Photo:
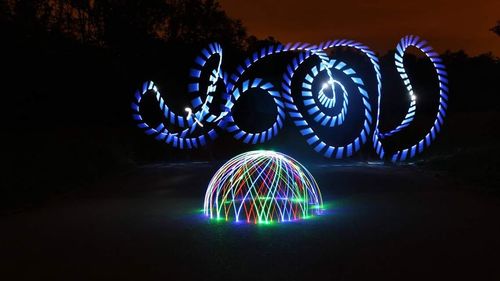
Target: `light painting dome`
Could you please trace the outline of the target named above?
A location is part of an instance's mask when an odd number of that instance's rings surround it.
[[[205,197],[204,206],[204,212],[209,218],[230,221],[254,223],[266,223],[291,221],[310,217],[321,213],[323,206],[321,194],[316,181],[306,168],[294,159],[284,154],[272,151],[251,151],[239,155],[229,160],[215,173],[208,186]]]

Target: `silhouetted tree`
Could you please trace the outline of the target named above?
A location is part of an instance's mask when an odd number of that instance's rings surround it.
[[[5,21],[9,20],[11,12],[10,13],[10,8],[9,1],[5,0],[4,1],[0,1],[0,19],[1,21]]]
[[[162,22],[171,8],[165,0],[104,0],[95,2],[95,16],[98,23],[101,39],[105,45],[112,46],[131,44],[136,44],[154,37],[154,30],[158,24]]]
[[[270,36],[264,39],[259,39],[255,36],[251,35],[246,40],[247,52],[251,52],[259,50],[264,47],[268,47],[267,46],[279,44],[280,42],[275,39],[274,37]]]
[[[160,37],[168,41],[192,43],[207,43],[211,41],[217,41],[225,45],[242,48],[244,45],[247,34],[245,29],[240,21],[231,19],[227,15],[221,8],[218,0],[168,0],[170,11],[163,23],[157,26],[157,31]]]
[[[244,48],[247,35],[246,31],[240,21],[229,18],[221,8],[218,0],[79,0],[66,1],[62,0],[34,0],[30,1],[8,0],[3,5],[13,8],[12,16],[28,30],[39,26],[46,31],[63,35],[80,41],[85,44],[93,44],[111,47],[127,47],[142,44],[147,41],[156,40],[166,42],[182,42],[186,44],[204,44],[210,41],[217,41],[236,48]]]
[[[492,27],[490,30],[499,36],[500,36],[500,21],[497,21],[497,22],[496,26]]]
[[[35,0],[33,1],[11,1],[13,15],[14,15],[17,22],[21,24],[24,28],[28,30],[32,30],[36,27],[36,23],[35,19],[37,18],[37,13],[39,9],[43,2],[39,0]]]

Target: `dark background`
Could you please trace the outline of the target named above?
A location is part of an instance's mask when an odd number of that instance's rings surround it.
[[[271,37],[263,41],[248,35],[242,23],[227,16],[216,1],[154,1],[9,1],[2,4],[1,24],[3,80],[2,99],[2,167],[3,210],[44,200],[47,195],[66,191],[84,183],[127,170],[136,165],[153,161],[179,161],[195,159],[225,159],[253,147],[242,145],[227,134],[207,147],[194,152],[179,151],[143,135],[132,120],[130,106],[134,92],[144,81],[151,80],[157,82],[167,101],[180,113],[189,101],[186,96],[188,71],[198,53],[210,42],[220,42],[224,50],[223,69],[230,72],[251,52],[276,41]],[[490,53],[472,57],[462,51],[452,52],[446,51],[442,56],[449,72],[450,88],[449,116],[437,142],[425,156],[432,166],[493,186],[498,186],[497,120],[500,107],[498,86],[499,60]],[[381,57],[383,82],[382,127],[391,128],[401,120],[406,104],[402,85],[396,72],[391,51]],[[433,116],[437,93],[436,82],[428,61],[410,53],[405,59],[417,92],[422,88],[418,116]],[[305,143],[292,124],[288,122],[278,138],[258,148],[279,148],[286,152],[294,151],[297,155],[322,161]],[[361,55],[339,50],[334,55],[354,60],[354,67],[367,82],[369,91],[375,89],[373,74]],[[372,144],[367,144],[354,159],[374,158]],[[271,70],[279,74],[289,58],[271,60]],[[429,120],[417,121],[421,128],[408,134],[411,141],[429,125]]]
[[[219,0],[223,8],[231,17],[241,19],[251,34],[264,38],[271,35],[284,42],[294,41],[313,42],[320,42],[328,38],[348,38],[365,43],[374,50],[383,54],[392,49],[401,36],[408,34],[416,34],[432,42],[432,46],[439,52],[450,50],[456,51],[462,49],[473,56],[491,51],[496,56],[500,55],[500,46],[494,33],[488,31],[498,20],[499,1],[493,0],[484,0],[480,1],[466,0],[422,0],[403,3],[397,0],[369,0],[347,1],[311,0],[306,2],[301,0],[276,0],[272,1],[262,0],[247,1],[243,0]]]
[[[277,42],[273,37],[259,39],[247,33],[243,23],[228,17],[216,1],[207,0],[167,1],[162,0],[140,1],[41,1],[11,1],[0,1],[0,24],[2,81],[1,138],[0,212],[6,217],[65,199],[73,193],[91,193],[108,187],[99,183],[111,181],[137,172],[138,168],[150,163],[205,161],[218,164],[240,152],[258,148],[278,149],[308,163],[332,164],[337,162],[321,158],[307,145],[291,122],[287,121],[284,130],[268,144],[254,146],[243,145],[226,134],[206,147],[193,152],[179,151],[144,135],[132,120],[130,106],[134,92],[146,80],[156,81],[166,99],[180,113],[189,100],[185,98],[189,69],[200,50],[211,42],[220,42],[224,50],[223,69],[230,72],[247,56],[261,47]],[[472,56],[463,51],[446,51],[441,54],[449,74],[450,88],[449,110],[444,129],[433,146],[423,156],[412,163],[422,169],[454,180],[446,188],[459,190],[464,186],[492,198],[497,198],[500,185],[498,133],[500,102],[498,82],[500,71],[499,59],[491,53]],[[413,140],[429,123],[428,117],[434,115],[437,91],[429,62],[416,52],[404,57],[415,86],[422,94],[422,106],[417,114],[416,124],[389,146]],[[382,127],[390,128],[400,120],[405,109],[403,86],[393,64],[393,50],[380,55],[383,75],[383,95],[382,108],[389,108],[383,114]],[[369,90],[375,89],[372,72],[361,55],[339,48],[333,55],[353,60],[355,69],[367,80]],[[376,161],[370,142],[360,152],[346,163]],[[269,72],[281,71],[291,57],[285,56],[270,64]],[[248,105],[241,105],[240,112],[247,113],[258,100],[247,100]],[[113,193],[115,188],[111,184],[108,191]],[[497,26],[490,31],[499,34]],[[257,118],[269,120],[265,114]]]

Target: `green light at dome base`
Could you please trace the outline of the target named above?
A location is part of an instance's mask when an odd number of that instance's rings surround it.
[[[233,158],[223,165],[215,174],[210,182],[205,196],[204,209],[204,214],[210,218],[217,220],[263,224],[269,224],[306,219],[322,213],[323,207],[322,197],[316,181],[303,165],[294,159],[282,153],[271,151],[259,150],[241,154]]]

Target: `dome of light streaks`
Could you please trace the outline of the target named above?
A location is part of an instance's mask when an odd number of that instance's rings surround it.
[[[321,193],[315,180],[306,168],[294,159],[284,154],[272,151],[251,151],[236,156],[223,165],[215,174],[209,184],[206,192],[204,204],[204,214],[210,218],[229,221],[255,223],[267,223],[291,221],[307,218],[321,213],[323,208]]]

